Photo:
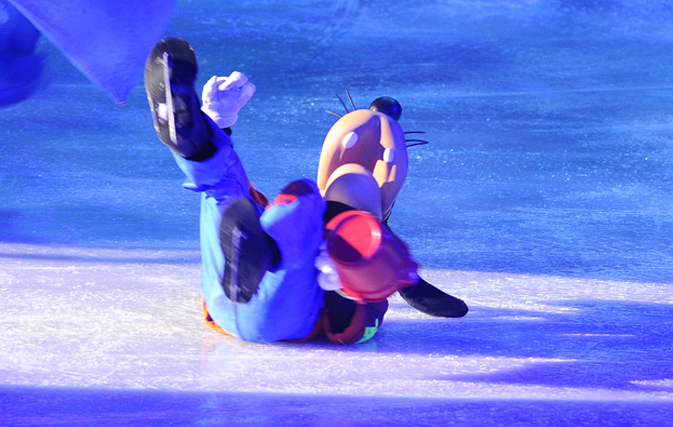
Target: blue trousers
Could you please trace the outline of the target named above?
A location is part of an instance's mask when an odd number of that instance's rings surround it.
[[[262,227],[275,241],[279,248],[282,260],[278,269],[273,272],[267,272],[262,279],[258,291],[248,303],[236,303],[227,298],[220,284],[220,280],[224,273],[225,263],[219,240],[219,230],[223,211],[231,201],[241,197],[251,198],[248,179],[242,164],[233,147],[231,138],[214,124],[210,122],[217,151],[211,158],[200,162],[190,161],[174,154],[178,166],[186,174],[185,188],[201,193],[200,236],[203,275],[202,288],[206,307],[213,321],[228,334],[250,342],[269,342],[301,339],[310,334],[318,320],[323,303],[323,291],[317,284],[317,270],[313,264],[323,238],[323,217],[325,203],[313,181],[306,181],[315,189],[315,193],[302,196],[288,204],[272,205],[266,209],[259,206],[260,220]]]

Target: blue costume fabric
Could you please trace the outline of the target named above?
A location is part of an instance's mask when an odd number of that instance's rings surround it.
[[[123,104],[128,94],[137,83],[148,54],[156,41],[164,32],[173,14],[174,0],[6,0],[18,10],[26,22],[30,21],[35,28],[67,57],[71,63],[93,82],[99,85],[119,104]],[[0,0],[0,41],[3,35],[2,12],[3,0]],[[21,25],[22,32],[17,34],[22,38],[26,38],[25,26]],[[24,64],[21,73],[28,73],[33,70]]]
[[[315,192],[298,198],[289,204],[273,205],[266,209],[258,205],[262,227],[275,241],[281,253],[282,261],[277,270],[265,274],[254,297],[247,304],[235,303],[225,295],[220,283],[225,263],[219,240],[219,228],[223,212],[230,202],[241,197],[252,199],[246,174],[239,158],[233,148],[231,138],[209,120],[217,152],[210,158],[200,162],[189,161],[174,153],[176,162],[187,178],[184,187],[201,193],[200,239],[201,243],[203,276],[202,286],[205,305],[212,320],[225,332],[246,341],[257,342],[267,342],[302,339],[310,335],[318,321],[323,303],[323,291],[318,285],[314,260],[322,241],[323,227],[322,216],[325,208],[325,204],[315,184],[309,181]]]
[[[331,341],[344,344],[365,342],[376,334],[388,307],[388,301],[354,304],[347,326],[336,329],[331,319],[342,312],[343,302],[330,291],[330,299],[318,284],[315,262],[324,234],[323,215],[327,206],[315,182],[304,179],[301,186],[310,190],[294,197],[278,197],[283,201],[265,206],[259,205],[260,196],[251,194],[249,181],[242,164],[233,147],[231,138],[209,118],[212,140],[217,149],[214,155],[204,161],[190,161],[173,152],[176,163],[186,176],[184,188],[201,193],[200,236],[203,275],[202,284],[206,321],[215,329],[246,341],[261,343],[280,341],[304,341],[325,336]],[[258,209],[262,229],[275,241],[281,256],[279,267],[265,273],[254,296],[248,303],[235,303],[226,296],[220,282],[224,273],[225,261],[219,240],[219,230],[224,210],[232,201],[242,197],[249,198]]]
[[[38,88],[41,83],[44,67],[45,57],[34,53],[41,33],[33,26],[34,25],[7,2],[0,0],[0,106],[15,104],[27,98]]]

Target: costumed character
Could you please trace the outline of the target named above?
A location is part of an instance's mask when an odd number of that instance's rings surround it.
[[[44,57],[35,53],[40,34],[33,24],[7,2],[0,0],[0,106],[15,104],[29,97],[41,84],[44,67]]]
[[[336,343],[364,342],[374,336],[388,307],[387,297],[405,287],[414,288],[418,282],[417,267],[404,243],[382,221],[390,206],[371,201],[395,199],[381,191],[374,175],[356,163],[340,165],[339,173],[329,173],[328,184],[321,187],[311,180],[303,179],[292,182],[271,202],[251,186],[241,162],[233,148],[231,130],[239,111],[257,89],[242,73],[234,72],[228,77],[212,77],[203,88],[203,109],[194,87],[197,70],[196,56],[187,42],[177,38],[168,38],[157,43],[146,62],[145,85],[157,135],[162,142],[171,148],[177,164],[186,175],[185,188],[201,193],[200,235],[203,275],[204,314],[209,325],[219,331],[251,342],[302,341],[324,336]],[[360,198],[365,187],[379,198]],[[402,167],[406,175],[406,159]],[[377,117],[387,115],[374,112]]]
[[[398,122],[402,113],[402,107],[394,98],[382,97],[375,99],[368,109],[357,109],[348,94],[353,111],[349,112],[345,103],[339,98],[347,113],[337,121],[329,131],[323,145],[318,170],[317,183],[326,200],[328,220],[340,212],[357,209],[370,213],[387,226],[395,201],[406,179],[408,168],[407,142],[414,142],[410,146],[428,142],[415,139],[407,139],[405,135],[423,132],[404,132]],[[406,302],[417,310],[436,317],[453,318],[466,316],[468,308],[464,301],[443,292],[416,275],[411,285],[401,287],[398,292]]]

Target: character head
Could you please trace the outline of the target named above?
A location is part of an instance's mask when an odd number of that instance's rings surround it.
[[[407,176],[408,160],[404,133],[397,121],[401,115],[401,106],[395,99],[383,96],[374,101],[368,110],[357,109],[341,117],[332,127],[325,138],[319,163],[317,183],[325,199],[340,202],[359,210],[369,212],[381,221],[387,218]]]

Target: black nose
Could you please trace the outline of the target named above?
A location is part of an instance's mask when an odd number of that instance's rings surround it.
[[[399,102],[393,98],[385,96],[378,98],[371,103],[369,109],[373,111],[382,113],[392,118],[397,122],[401,116],[402,112],[402,108]]]

